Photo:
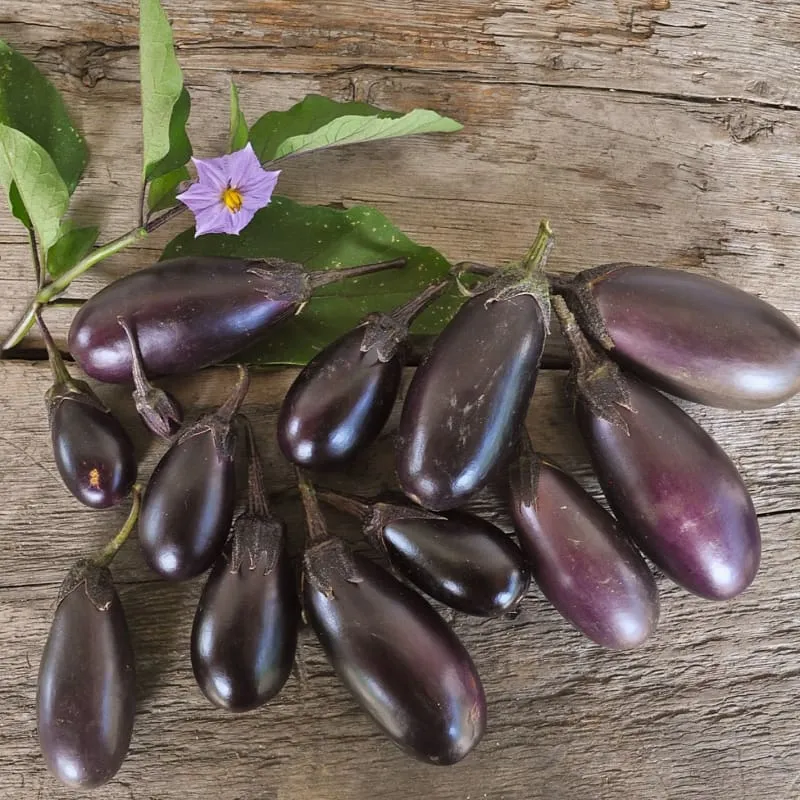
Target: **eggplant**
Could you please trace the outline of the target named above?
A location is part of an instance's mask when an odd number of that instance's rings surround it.
[[[336,508],[359,518],[366,538],[374,548],[387,557],[392,569],[434,599],[460,612],[483,617],[500,616],[513,610],[521,601],[529,586],[530,574],[520,550],[499,528],[474,515],[462,512],[451,512],[446,515],[436,514],[420,508],[381,501],[374,501],[325,490],[317,492],[320,499]]]
[[[176,581],[194,577],[209,569],[222,551],[232,523],[236,497],[235,486],[235,462],[236,430],[232,423],[250,385],[247,370],[239,366],[240,378],[231,395],[217,411],[202,418],[184,429],[160,460],[151,477],[144,496],[139,529],[141,551],[148,566],[165,579]]]
[[[46,396],[50,431],[56,466],[66,487],[77,500],[92,508],[106,508],[118,504],[129,494],[136,479],[137,467],[132,441],[120,423],[102,403],[87,383],[71,378],[61,356],[41,316],[37,312],[37,320],[46,345],[54,381]]]
[[[311,487],[301,476],[300,483],[310,533],[303,565],[303,594],[305,614],[342,683],[388,737],[407,752],[421,760],[438,765],[454,764],[464,758],[479,742],[486,727],[486,703],[483,687],[471,658],[452,630],[424,599],[379,566],[351,550],[342,540],[329,538]]]
[[[716,279],[676,270],[627,264],[611,264],[582,272],[561,288],[582,328],[620,364],[649,383],[673,395],[701,404],[730,409],[756,409],[780,404],[800,391],[800,328],[778,309],[753,295]]]
[[[562,616],[589,639],[606,648],[623,650],[639,646],[653,634],[659,618],[659,601],[656,583],[645,561],[617,526],[613,517],[580,486],[575,479],[550,461],[533,452],[527,434],[521,437],[520,453],[509,469],[510,509],[520,543],[530,565],[533,577],[545,596]]]
[[[275,258],[260,260],[206,257],[185,257],[161,262],[123,277],[103,289],[87,301],[76,314],[69,332],[69,350],[86,373],[100,381],[122,383],[132,381],[133,360],[128,339],[118,321],[120,317],[135,329],[144,371],[151,376],[189,373],[231,357],[259,339],[272,326],[297,312],[308,300],[315,289],[336,281],[404,265],[404,258],[362,266],[309,273],[301,265]]]
[[[515,438],[525,416],[535,385],[549,320],[548,288],[542,270],[553,239],[549,226],[544,222],[524,264],[503,270],[485,282],[479,293],[465,302],[434,343],[426,359],[416,371],[405,398],[398,432],[396,466],[400,486],[411,500],[429,510],[440,511],[456,508],[485,486],[495,471],[506,463],[514,451]]]
[[[257,708],[272,699],[283,687],[291,671],[295,654],[300,612],[293,568],[286,550],[284,523],[270,512],[266,496],[260,459],[250,424],[246,421],[249,463],[248,508],[237,518],[223,553],[217,560],[204,587],[195,616],[191,638],[191,661],[197,685],[212,704],[234,712],[243,712]]]
[[[280,410],[277,426],[278,443],[285,457],[296,464],[311,468],[331,468],[346,462],[376,439],[390,415],[399,390],[406,355],[409,325],[448,286],[447,281],[429,286],[417,297],[388,314],[382,313],[371,314],[358,326],[327,346],[306,365],[289,388]]]
[[[701,597],[719,600],[731,598],[743,592],[755,578],[760,560],[760,535],[757,515],[744,482],[729,457],[701,426],[659,391],[620,370],[616,364],[589,344],[561,298],[553,300],[574,357],[569,386],[578,426],[590,452],[594,468],[610,506],[626,532],[638,546],[673,581]]]
[[[135,660],[123,607],[115,588],[108,565],[133,529],[139,509],[139,490],[134,486],[134,504],[126,523],[97,559],[80,559],[72,566],[61,585],[54,617],[40,663],[36,697],[38,738],[47,767],[61,782],[73,787],[92,788],[107,783],[119,770],[127,754],[133,730],[136,700]]]

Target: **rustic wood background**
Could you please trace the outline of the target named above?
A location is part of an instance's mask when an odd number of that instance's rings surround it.
[[[235,76],[249,121],[270,109],[287,107],[310,91],[402,109],[431,106],[464,122],[464,133],[330,151],[293,162],[281,179],[281,191],[301,201],[376,204],[412,236],[457,259],[504,260],[524,252],[540,217],[550,217],[559,239],[551,266],[567,271],[614,260],[649,262],[715,275],[757,293],[800,322],[800,80],[800,7],[776,0],[338,0],[165,0],[193,104],[191,131],[198,155],[217,154],[226,142],[228,81]],[[140,703],[130,755],[114,783],[91,796],[122,800],[165,800],[213,797],[222,800],[613,800],[796,800],[800,795],[798,524],[800,520],[800,400],[773,410],[738,413],[687,407],[734,457],[755,497],[765,547],[761,572],[752,588],[734,602],[713,605],[662,581],[662,622],[652,642],[631,654],[610,654],[580,638],[533,589],[516,619],[498,621],[454,620],[485,678],[490,710],[489,732],[480,747],[458,767],[434,768],[411,761],[380,736],[340,687],[314,641],[303,636],[299,669],[279,698],[259,712],[236,717],[211,708],[193,684],[187,640],[201,581],[169,586],[147,574],[133,542],[113,566],[135,638]],[[0,533],[0,797],[26,800],[85,796],[59,787],[44,769],[36,741],[34,707],[37,670],[59,581],[71,561],[102,546],[126,511],[87,511],[63,491],[52,461],[42,398],[50,379],[36,337],[29,338],[22,358],[0,361]],[[0,9],[0,35],[29,55],[57,84],[90,144],[93,158],[73,205],[78,222],[100,224],[106,241],[134,224],[140,157],[135,3],[119,0],[6,0]],[[537,445],[597,489],[562,400],[564,371],[550,368],[541,377],[528,420]],[[273,427],[277,406],[294,373],[259,373],[247,400],[265,451],[268,474],[296,537],[302,533],[289,470],[275,452]],[[34,286],[23,230],[3,211],[0,220],[0,334],[10,330]],[[179,224],[82,277],[70,295],[85,298],[112,278],[155,259]],[[333,484],[352,490],[390,486],[392,460],[385,440]],[[220,400],[233,377],[222,367],[169,386],[198,413]],[[102,386],[99,393],[137,433],[146,478],[163,448],[146,439],[122,390]],[[62,342],[71,312],[54,308],[47,316]],[[487,495],[476,506],[507,525],[497,500]]]

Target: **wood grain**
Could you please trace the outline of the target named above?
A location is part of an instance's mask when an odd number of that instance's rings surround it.
[[[328,151],[287,163],[278,191],[305,203],[375,204],[412,237],[451,257],[501,263],[525,252],[540,217],[550,217],[558,238],[551,269],[566,272],[617,260],[659,264],[719,277],[769,300],[800,322],[800,176],[796,166],[800,129],[800,90],[796,73],[800,10],[794,3],[747,0],[336,0],[324,4],[297,0],[163,0],[174,27],[180,62],[193,100],[190,131],[197,155],[215,155],[226,145],[228,81],[236,80],[249,122],[271,109],[288,107],[310,91],[401,110],[428,106],[463,121],[464,132]],[[63,789],[45,772],[35,735],[35,680],[59,582],[72,561],[99,549],[124,519],[126,509],[91,512],[65,493],[53,463],[42,398],[51,380],[45,362],[0,360],[0,532],[0,797],[21,800],[98,797],[114,800],[372,800],[796,800],[800,795],[800,727],[792,704],[800,692],[800,559],[796,545],[800,523],[800,399],[762,412],[727,412],[682,404],[731,454],[752,492],[762,525],[763,561],[756,583],[736,601],[716,605],[690,596],[661,578],[662,620],[653,641],[631,654],[610,654],[579,637],[533,589],[516,618],[498,621],[454,619],[484,678],[489,701],[490,729],[478,750],[458,766],[442,770],[412,762],[378,734],[336,680],[316,643],[305,633],[297,673],[277,700],[259,712],[233,717],[211,708],[193,684],[187,641],[202,579],[175,586],[156,580],[143,566],[135,540],[115,560],[114,572],[132,628],[138,664],[138,714],[130,756],[114,782],[92,795]],[[141,155],[135,4],[118,0],[8,0],[0,8],[0,35],[27,54],[59,86],[93,154],[70,211],[77,223],[100,225],[105,242],[134,225]],[[280,401],[295,372],[256,372],[245,410],[254,420],[277,510],[287,518],[294,553],[304,537],[291,470],[275,450],[274,423]],[[600,495],[562,397],[564,372],[544,370],[527,420],[535,444]],[[0,335],[9,332],[34,288],[27,243],[15,219],[0,211]],[[166,242],[190,222],[186,217],[94,269],[70,288],[69,297],[87,297],[112,279],[156,260]],[[368,494],[393,485],[390,439],[396,414],[381,440],[345,473],[319,478],[330,486]],[[233,381],[231,369],[218,368],[165,385],[197,414],[221,402]],[[122,387],[99,386],[98,392],[134,434],[145,479],[165,447],[147,438]],[[511,531],[499,495],[487,491],[471,506]],[[62,344],[73,312],[48,308],[47,319]],[[334,531],[355,539],[352,523],[331,513]],[[35,334],[25,342],[25,353],[41,356]]]

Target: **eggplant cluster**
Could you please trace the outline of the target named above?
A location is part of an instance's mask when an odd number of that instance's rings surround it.
[[[303,306],[317,285],[404,264],[402,259],[315,274],[288,262],[207,258],[166,261],[121,279],[91,298],[76,315],[68,340],[73,357],[86,373],[101,381],[134,383],[133,401],[146,427],[169,442],[142,496],[138,533],[143,560],[164,580],[183,581],[208,572],[190,635],[191,664],[199,689],[213,705],[231,712],[254,711],[278,695],[291,673],[303,619],[311,627],[342,683],[385,735],[409,754],[433,765],[458,763],[480,742],[487,725],[486,699],[476,664],[435,604],[465,615],[502,618],[517,609],[532,582],[571,625],[601,647],[622,650],[640,646],[655,632],[660,596],[648,559],[678,585],[706,599],[734,598],[753,582],[761,558],[758,520],[748,490],[729,457],[697,423],[665,394],[730,409],[758,408],[784,401],[800,390],[800,329],[767,303],[721,282],[683,272],[618,263],[566,278],[548,278],[545,268],[554,237],[544,222],[523,260],[502,268],[462,262],[453,277],[467,298],[416,369],[403,402],[394,450],[399,495],[365,498],[320,487],[323,472],[341,472],[382,434],[399,395],[413,319],[444,293],[451,281],[436,283],[390,313],[375,313],[325,348],[301,370],[286,396],[277,419],[277,446],[296,471],[308,529],[301,564],[290,559],[285,525],[271,509],[253,427],[240,410],[250,382],[245,367],[222,407],[187,424],[177,400],[149,382],[152,376],[187,373],[232,357]],[[134,658],[122,608],[104,558],[79,562],[65,579],[39,673],[39,740],[49,768],[66,784],[95,787],[114,777],[128,751],[135,705]],[[137,477],[130,438],[86,383],[71,378],[40,318],[56,381],[47,398],[55,457],[66,486],[79,501],[94,507],[113,506],[129,494]],[[530,441],[525,426],[553,307],[573,356],[567,395],[611,513]],[[483,488],[500,486],[507,503],[517,540],[464,508]],[[353,518],[370,548],[369,555],[329,533],[319,500]],[[247,462],[246,508],[236,515],[241,439]],[[466,272],[483,276],[468,288],[462,282]]]

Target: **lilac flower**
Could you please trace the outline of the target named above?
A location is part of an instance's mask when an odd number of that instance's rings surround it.
[[[252,219],[257,211],[269,204],[281,171],[267,171],[262,168],[249,142],[244,149],[221,157],[206,159],[192,159],[198,174],[198,180],[176,197],[194,213],[196,224],[195,237],[210,233],[238,234]]]

